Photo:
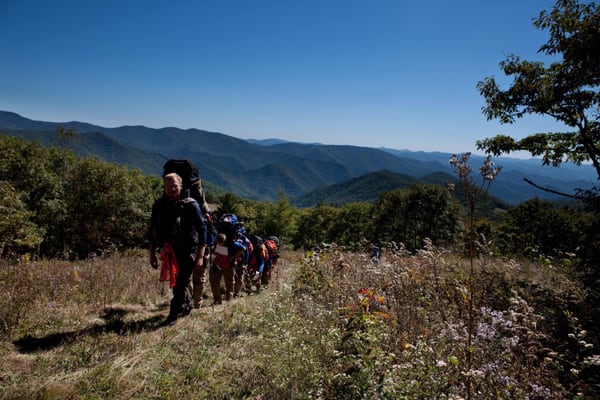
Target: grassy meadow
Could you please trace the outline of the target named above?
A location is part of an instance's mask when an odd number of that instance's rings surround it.
[[[0,329],[3,337],[0,348],[0,399],[437,399],[580,399],[596,397],[599,358],[590,333],[583,328],[588,311],[581,289],[551,265],[526,264],[504,259],[467,259],[429,244],[425,249],[413,255],[400,248],[386,248],[379,263],[373,263],[366,254],[347,253],[335,248],[318,254],[283,251],[280,263],[275,267],[273,283],[260,294],[245,295],[219,306],[205,305],[171,327],[162,326],[171,296],[167,283],[158,281],[159,273],[150,267],[145,251],[118,254],[77,262],[42,260],[0,261]]]

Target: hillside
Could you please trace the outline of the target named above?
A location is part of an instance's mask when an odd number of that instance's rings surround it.
[[[329,185],[312,191],[293,200],[293,204],[302,207],[308,207],[319,203],[335,205],[342,205],[354,202],[364,201],[369,202],[376,200],[377,194],[386,191],[403,188],[407,188],[419,181],[415,178],[407,175],[402,175],[387,171],[378,171],[359,176],[338,184]]]
[[[95,155],[101,159],[140,169],[147,174],[160,175],[163,163],[170,158],[188,158],[199,166],[204,181],[243,197],[259,200],[275,200],[280,190],[304,205],[314,205],[332,185],[348,186],[354,184],[351,180],[377,172],[386,171],[420,181],[435,173],[453,173],[448,164],[449,154],[417,152],[338,145],[306,144],[289,142],[273,139],[266,141],[246,141],[220,133],[171,127],[156,129],[139,126],[127,126],[108,128],[81,122],[47,122],[30,120],[12,112],[0,111],[0,132],[10,135],[38,141],[42,144],[67,147],[82,156]],[[557,168],[541,167],[539,160],[520,160],[501,158],[496,161],[505,168],[489,192],[509,204],[516,204],[536,196],[553,200],[557,199],[556,195],[538,190],[523,181],[525,177],[558,191],[572,193],[575,188],[590,188],[596,180],[590,168],[567,165]],[[374,192],[356,194],[337,192],[340,199],[327,198],[327,202],[344,203],[350,198],[375,198],[380,187],[394,187],[394,177],[390,182],[369,186]],[[74,130],[77,134],[73,140],[61,143],[56,140],[57,127]],[[474,175],[483,158],[472,156]]]
[[[594,320],[576,284],[544,265],[521,265],[501,259],[489,259],[471,281],[477,307],[470,309],[466,301],[469,285],[466,263],[456,263],[461,256],[429,245],[427,251],[412,255],[386,248],[377,266],[361,253],[326,252],[320,257],[285,250],[271,285],[265,291],[239,297],[213,307],[209,290],[204,305],[172,326],[163,326],[171,296],[167,282],[158,282],[159,272],[150,268],[145,252],[72,262],[53,260],[22,260],[15,268],[37,271],[35,275],[15,273],[6,260],[0,267],[0,290],[10,295],[0,297],[1,345],[0,398],[5,399],[342,399],[376,399],[467,398],[465,385],[472,385],[480,399],[551,399],[598,398],[597,365],[580,355],[596,353],[573,352],[565,343],[570,337],[583,348],[590,340],[585,333]],[[476,318],[477,334],[468,333],[469,316]],[[474,373],[467,375],[462,367],[468,364]],[[340,270],[340,259],[347,264]]]

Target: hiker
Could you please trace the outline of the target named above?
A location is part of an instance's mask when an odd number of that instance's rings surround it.
[[[271,280],[272,272],[273,268],[277,263],[280,256],[279,243],[279,239],[275,236],[268,236],[266,240],[264,240],[264,244],[267,251],[265,259],[265,263],[261,279],[261,283],[262,287],[267,288]]]
[[[372,263],[377,265],[379,263],[381,255],[381,250],[379,246],[375,245],[373,245],[371,249],[370,256]]]
[[[173,297],[170,304],[170,311],[164,323],[172,326],[179,316],[189,315],[193,307],[191,293],[189,287],[193,268],[201,266],[204,260],[207,230],[206,223],[197,201],[189,197],[182,198],[182,178],[174,172],[163,176],[164,195],[155,201],[152,210],[149,233],[150,244],[149,249],[151,267],[158,269],[157,249],[161,249],[160,256],[163,270],[169,270],[170,286],[173,290]],[[161,273],[161,279],[167,279],[166,274]]]
[[[224,233],[217,234],[217,243],[214,250],[214,259],[209,271],[209,279],[213,296],[213,304],[217,305],[222,303],[221,278],[225,280],[225,301],[231,300],[234,287],[234,271],[238,263],[242,262],[245,248],[240,242],[234,241],[228,241]]]
[[[253,250],[253,245],[252,243],[245,234],[245,230],[242,228],[236,232],[236,237],[235,241],[241,243],[244,247],[244,252],[240,260],[234,264],[234,298],[239,296],[241,289],[243,285],[244,277],[244,272],[248,265],[249,260]]]
[[[257,292],[260,292],[263,272],[265,263],[265,259],[267,256],[267,251],[262,238],[256,235],[252,235],[251,240],[253,247],[253,251],[249,259],[247,271],[249,278],[247,290],[250,291],[252,285],[256,285]]]
[[[192,295],[194,308],[198,309],[202,306],[204,286],[206,282],[206,271],[209,264],[211,246],[215,245],[216,240],[214,235],[212,221],[212,217],[208,211],[205,215],[205,220],[207,223],[207,238],[202,265],[195,265],[193,269],[192,280]]]
[[[209,205],[206,200],[199,171],[196,165],[191,161],[187,159],[169,159],[163,166],[163,177],[171,173],[175,173],[181,177],[182,181],[182,190],[181,197],[184,198],[190,197],[195,199],[198,203],[207,223],[207,239],[204,257],[202,264],[193,268],[192,281],[193,302],[194,308],[200,308],[203,294],[207,265],[209,264],[210,248],[215,244],[214,239],[213,228]]]

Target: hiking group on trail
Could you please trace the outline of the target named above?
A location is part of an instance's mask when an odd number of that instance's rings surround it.
[[[239,296],[242,289],[249,294],[255,286],[258,293],[269,284],[273,268],[279,257],[279,238],[270,235],[265,239],[257,235],[248,235],[243,223],[239,221],[235,214],[222,214],[214,224],[211,213],[205,198],[197,168],[188,160],[170,160],[163,166],[163,195],[154,202],[150,221],[149,236],[150,265],[157,270],[159,266],[157,251],[160,250],[160,280],[169,282],[173,292],[169,313],[165,321],[165,325],[173,325],[179,317],[189,315],[193,308],[200,308],[202,304],[206,272],[207,267],[214,304],[221,304],[223,299],[227,301]],[[225,286],[224,291],[221,285],[222,279]]]

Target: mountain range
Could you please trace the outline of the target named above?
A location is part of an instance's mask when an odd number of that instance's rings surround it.
[[[107,128],[83,122],[49,122],[32,120],[9,111],[0,111],[0,133],[37,141],[44,145],[68,147],[81,156],[96,156],[103,160],[139,169],[146,174],[160,176],[162,167],[169,158],[188,158],[199,167],[203,179],[209,190],[230,192],[245,198],[272,202],[282,190],[295,205],[310,206],[320,203],[343,204],[352,201],[372,201],[382,191],[409,186],[417,182],[444,183],[455,181],[456,177],[448,161],[452,154],[440,152],[419,152],[386,148],[373,148],[356,146],[290,142],[279,139],[257,140],[244,140],[220,133],[201,130],[170,127],[158,129],[141,126],[126,126]],[[575,189],[592,187],[597,177],[591,167],[564,164],[557,168],[540,165],[542,160],[501,157],[493,160],[504,169],[490,188],[490,194],[509,204],[515,204],[537,197],[553,200],[560,199],[555,194],[537,189],[522,179],[527,178],[539,185],[560,192],[572,193]],[[65,142],[57,139],[58,127],[75,132],[73,139]],[[474,179],[478,175],[477,170],[485,158],[474,154],[470,160]]]

